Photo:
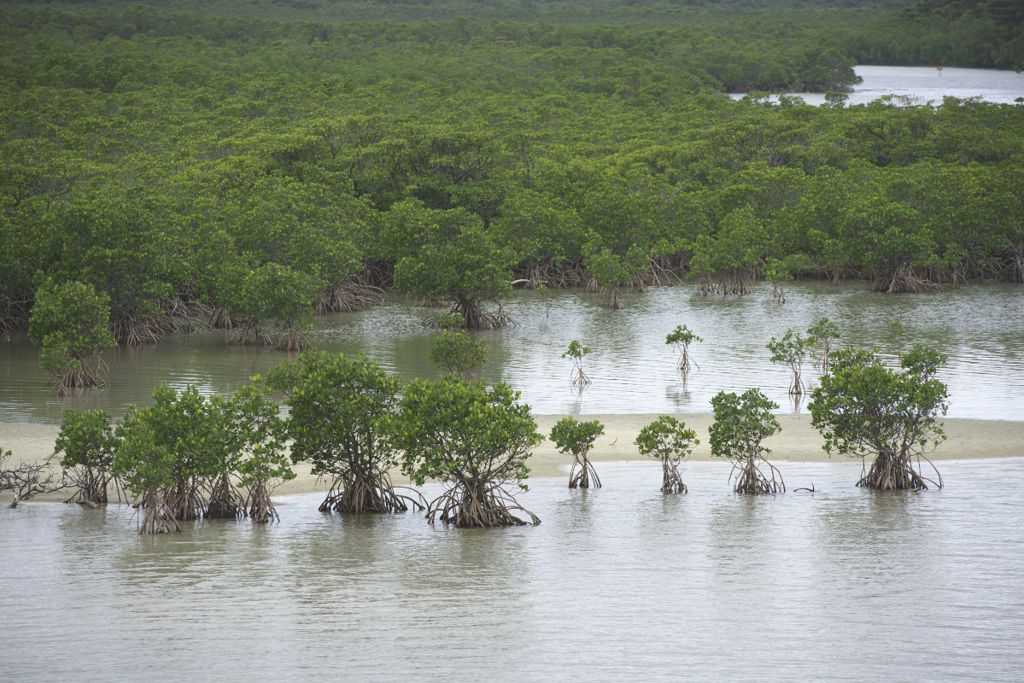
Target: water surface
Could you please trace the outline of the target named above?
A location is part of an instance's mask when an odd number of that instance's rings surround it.
[[[541,526],[493,530],[460,530],[427,524],[421,515],[371,516],[324,515],[316,511],[321,495],[295,496],[280,504],[281,522],[262,528],[243,522],[198,522],[169,537],[138,537],[127,506],[90,510],[62,504],[30,504],[16,510],[0,509],[0,572],[4,681],[122,681],[150,671],[174,671],[176,680],[579,681],[638,680],[827,681],[1017,681],[1024,660],[1024,531],[1017,499],[1024,480],[1024,458],[942,463],[945,489],[880,495],[853,487],[861,471],[858,463],[781,463],[789,493],[762,497],[732,495],[726,465],[713,462],[689,463],[684,474],[690,494],[664,497],[657,463],[598,463],[604,489],[569,492],[563,479],[537,479],[519,500],[543,519]],[[815,493],[793,491],[814,484]]]
[[[916,343],[930,344],[949,356],[949,364],[938,376],[950,386],[950,417],[1024,420],[1024,288],[1020,285],[979,285],[939,292],[890,296],[870,292],[867,283],[855,282],[836,287],[814,281],[787,284],[788,303],[781,305],[772,300],[769,286],[761,284],[753,295],[741,297],[696,297],[692,286],[653,287],[645,293],[624,293],[624,309],[615,312],[601,307],[601,297],[578,290],[558,291],[545,298],[527,290],[504,305],[520,326],[474,335],[485,340],[490,361],[478,374],[487,381],[505,380],[513,385],[537,414],[626,414],[672,412],[710,412],[710,399],[719,392],[759,387],[786,412],[806,411],[806,402],[796,406],[788,395],[790,370],[771,363],[765,344],[792,329],[803,333],[824,315],[839,325],[842,343],[875,348],[894,361],[899,348],[888,330],[892,320],[900,320],[906,332],[904,348]],[[148,404],[154,387],[162,383],[179,388],[193,383],[206,393],[231,393],[247,382],[248,378],[290,358],[286,353],[226,345],[223,331],[170,336],[160,344],[133,349],[120,348],[104,353],[110,368],[110,386],[81,392],[70,400],[59,400],[46,388],[46,376],[38,366],[38,353],[21,334],[0,342],[0,421],[59,423],[61,407],[102,407],[120,416],[131,403]],[[423,327],[422,320],[434,312],[396,296],[367,311],[318,317],[310,339],[318,349],[349,354],[363,353],[405,380],[439,375],[427,357],[437,332]],[[665,336],[682,323],[705,340],[690,347],[699,369],[684,379],[675,370],[676,352],[665,344]],[[571,361],[560,358],[573,338],[594,350],[584,361],[593,384],[580,393],[571,386]],[[810,362],[804,367],[804,380],[810,390],[818,383]]]

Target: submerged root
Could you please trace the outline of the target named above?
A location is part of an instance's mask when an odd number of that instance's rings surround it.
[[[505,312],[499,302],[498,310],[493,312],[483,309],[479,300],[459,300],[451,305],[448,315],[460,314],[464,321],[464,329],[491,330],[506,327],[518,327],[518,322]],[[430,316],[423,321],[425,327],[440,327],[436,316]]]
[[[518,504],[514,497],[499,484],[484,484],[477,487],[469,487],[460,481],[428,505],[426,515],[428,522],[433,523],[437,520],[463,528],[483,528],[507,526],[519,526],[529,524],[537,525],[541,523],[538,517]],[[529,522],[514,515],[513,510],[528,516]]]
[[[246,318],[238,322],[239,326],[238,331],[230,338],[230,343],[241,346],[247,346],[251,345],[262,346],[271,346],[275,344],[274,339],[264,330],[260,321]]]
[[[891,490],[927,490],[929,482],[939,488],[943,487],[941,476],[931,461],[925,459],[935,472],[936,480],[928,479],[914,469],[913,464],[909,459],[892,457],[887,455],[879,455],[872,463],[870,470],[857,482],[857,486],[870,489],[886,491]]]
[[[733,492],[740,493],[760,494],[785,492],[784,482],[778,469],[764,458],[748,458],[735,464],[729,478],[736,476],[736,483]],[[762,473],[758,464],[758,459],[768,467],[768,476]]]
[[[696,294],[702,296],[706,296],[718,293],[718,286],[714,283],[710,273],[700,273],[696,287]]]
[[[414,492],[416,497],[400,493],[396,489],[392,484],[390,478],[386,473],[373,477],[347,480],[339,477],[333,483],[325,499],[319,508],[319,512],[358,513],[398,513],[407,511],[410,505],[415,509],[425,509],[426,503],[418,492]]]
[[[69,396],[74,388],[84,388],[104,385],[108,367],[97,352],[92,355],[95,366],[91,365],[86,357],[77,359],[77,370],[73,367],[64,367],[52,373],[49,381],[53,386],[58,396]]]
[[[622,308],[622,304],[620,294],[617,287],[604,287],[604,300],[602,304],[605,308],[610,308],[614,310],[618,310]]]
[[[275,350],[283,350],[292,352],[304,350],[311,347],[311,343],[303,331],[294,325],[285,325],[279,334],[275,346]]]
[[[580,488],[585,489],[592,488],[601,488],[602,485],[594,467],[587,458],[585,453],[575,456],[573,465],[570,471],[569,486],[570,489]],[[591,478],[593,481],[593,486],[591,486]]]
[[[744,269],[731,268],[719,274],[719,292],[723,295],[735,295],[740,296],[752,293],[757,274],[756,268]]]

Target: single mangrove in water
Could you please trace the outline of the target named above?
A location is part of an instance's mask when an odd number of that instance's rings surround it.
[[[711,399],[715,421],[709,429],[711,452],[713,456],[725,458],[732,462],[733,468],[729,478],[736,476],[735,493],[774,493],[785,490],[785,485],[776,467],[764,457],[772,451],[760,444],[764,439],[780,431],[781,427],[771,411],[780,407],[755,388],[751,388],[739,397],[734,393],[721,392]],[[767,467],[767,472],[761,470],[762,466]]]
[[[582,345],[577,340],[573,339],[570,343],[566,352],[562,354],[562,358],[568,357],[573,361],[572,380],[573,386],[582,387],[591,384],[591,380],[586,374],[583,369],[583,361],[584,357],[592,352],[590,348]]]
[[[635,442],[640,453],[662,462],[663,466],[663,483],[660,491],[676,494],[687,492],[687,488],[681,477],[678,467],[692,452],[692,446],[700,443],[692,429],[686,429],[685,424],[669,416],[662,415],[655,421],[642,428]]]
[[[674,345],[679,353],[679,357],[677,363],[677,369],[685,375],[690,371],[692,358],[688,352],[688,345],[694,342],[701,342],[704,340],[686,328],[686,325],[676,326],[675,330],[667,335],[665,343]],[[693,365],[697,366],[698,372],[701,367],[693,360]]]
[[[447,376],[435,381],[416,379],[406,387],[401,402],[401,411],[390,419],[389,432],[395,446],[404,451],[403,470],[419,485],[430,479],[440,480],[448,488],[427,507],[427,520],[432,523],[437,520],[460,527],[491,527],[541,523],[539,518],[518,504],[508,489],[513,484],[525,491],[529,470],[526,465],[531,449],[542,441],[527,405],[519,403],[519,393],[500,381],[489,389],[480,381],[466,382]],[[515,515],[517,511],[529,517],[529,523]]]
[[[805,390],[805,386],[802,381],[801,374],[802,364],[814,342],[814,338],[804,338],[797,332],[795,336],[790,328],[779,342],[773,337],[766,347],[772,353],[771,362],[788,366],[793,372],[789,388],[789,395],[801,396]]]
[[[111,414],[102,410],[89,410],[82,412],[75,409],[63,410],[63,418],[60,432],[56,441],[54,458],[58,458],[64,473],[65,481],[69,480],[76,493],[69,499],[100,505],[108,503],[108,489],[113,487],[119,503],[123,495],[127,501],[127,495],[119,478],[112,473],[112,467],[118,443]]]
[[[933,377],[947,358],[933,349],[918,345],[900,357],[900,371],[886,366],[874,351],[846,348],[834,354],[830,372],[821,378],[821,385],[813,391],[810,405],[812,424],[823,434],[825,451],[856,457],[873,459],[869,470],[858,482],[858,486],[879,490],[926,489],[929,482],[941,488],[942,480],[934,466],[936,481],[926,478],[921,471],[921,460],[930,463],[925,456],[946,438],[938,418],[945,414],[948,406],[946,385]]]
[[[116,342],[109,328],[110,322],[109,297],[103,293],[97,293],[92,285],[71,280],[59,284],[52,279],[48,279],[35,293],[35,301],[29,320],[28,337],[34,345],[42,347],[41,366],[51,373],[51,382],[55,385],[59,395],[68,395],[73,388],[101,385],[106,366],[99,354],[103,349],[116,346]]]
[[[822,373],[828,373],[830,364],[829,358],[832,352],[833,342],[841,337],[836,324],[831,322],[827,317],[822,317],[816,324],[807,330],[812,346],[821,350],[813,354],[815,361],[815,368]]]
[[[597,420],[586,422],[578,421],[571,416],[567,416],[553,426],[550,437],[560,452],[573,454],[574,462],[570,469],[569,488],[590,488],[593,480],[593,488],[601,488],[601,483],[596,471],[587,456],[598,436],[604,433],[603,425]]]
[[[461,314],[455,314],[436,317],[437,325],[442,327],[442,332],[435,340],[428,358],[444,373],[467,381],[473,379],[472,370],[483,365],[487,362],[485,341],[474,342],[466,332],[456,329],[465,325]]]
[[[280,365],[271,370],[264,381],[268,387],[285,392],[284,402],[290,409],[287,431],[292,440],[291,455],[294,463],[309,462],[315,475],[330,478],[331,487],[320,511],[389,513],[407,511],[407,503],[418,504],[416,500],[397,492],[387,472],[398,464],[397,450],[382,430],[384,423],[397,409],[401,383],[398,378],[387,374],[364,356],[354,359],[317,351],[308,351],[299,355],[297,361]]]

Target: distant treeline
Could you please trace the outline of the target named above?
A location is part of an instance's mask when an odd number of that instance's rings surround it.
[[[758,92],[734,103],[721,90],[767,90],[786,84],[837,91],[849,85],[851,59],[818,34],[783,22],[658,26],[507,24],[475,21],[329,24],[178,13],[137,5],[125,11],[45,9],[0,13],[0,322],[6,327],[24,326],[38,288],[48,281],[83,281],[108,297],[121,342],[152,340],[201,309],[219,324],[283,314],[288,292],[301,293],[301,306],[333,311],[365,303],[366,284],[414,291],[427,298],[485,300],[508,291],[495,283],[523,279],[531,286],[639,287],[698,275],[704,292],[743,292],[753,277],[869,277],[885,291],[908,291],[972,278],[1024,281],[1024,107],[948,99],[937,107],[892,99],[849,108],[838,91],[819,109],[785,96],[775,105]]]

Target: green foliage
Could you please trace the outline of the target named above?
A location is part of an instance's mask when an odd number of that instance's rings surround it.
[[[773,337],[766,347],[772,354],[771,362],[787,365],[792,370],[793,375],[789,389],[791,395],[802,395],[805,388],[801,378],[802,363],[815,343],[817,337],[804,338],[798,333],[794,336],[790,328],[779,342]]]
[[[433,382],[416,379],[407,386],[401,400],[401,411],[392,419],[389,431],[395,447],[404,451],[402,468],[419,485],[432,478],[449,485],[445,493],[428,506],[428,519],[433,522],[435,518],[461,526],[499,526],[522,523],[510,510],[522,510],[537,524],[540,520],[514,503],[503,486],[514,483],[524,491],[529,471],[526,464],[531,449],[542,441],[527,405],[518,403],[519,394],[501,381],[489,389],[480,382],[464,382],[449,376]]]
[[[100,383],[100,350],[117,345],[109,329],[109,298],[96,293],[91,285],[71,280],[61,283],[48,279],[38,290],[30,318],[28,335],[33,344],[43,347],[41,366],[51,373],[60,393],[67,394],[72,387],[93,386]]]
[[[510,269],[517,261],[514,249],[499,245],[486,230],[480,218],[462,209],[439,211],[420,209],[417,213],[427,215],[418,219],[430,222],[411,224],[402,216],[392,218],[400,235],[416,230],[423,230],[406,239],[409,253],[396,262],[394,277],[397,288],[432,301],[451,300],[452,313],[461,314],[468,329],[491,329],[511,323],[502,313],[489,313],[482,308],[484,301],[495,301],[512,296]],[[404,241],[399,237],[396,243]]]
[[[468,333],[462,332],[455,332],[445,329],[435,340],[428,358],[443,372],[467,381],[473,378],[472,370],[483,365],[487,362],[485,341],[473,342]]]
[[[663,467],[663,480],[662,491],[668,493],[685,493],[687,489],[678,471],[679,464],[694,451],[692,446],[700,443],[694,430],[686,428],[684,423],[669,416],[662,415],[655,421],[643,427],[634,442],[638,447],[640,454],[662,461]]]
[[[609,305],[619,306],[619,291],[697,275],[702,292],[745,293],[760,273],[776,285],[795,273],[834,279],[872,277],[879,291],[916,291],[971,278],[1023,281],[1022,107],[951,98],[929,105],[894,97],[849,107],[836,99],[856,83],[853,63],[948,64],[1013,67],[1022,64],[1019,28],[1005,1],[929,3],[902,17],[874,2],[871,10],[795,9],[796,0],[678,6],[595,2],[527,7],[520,3],[392,5],[302,0],[301,5],[216,2],[196,13],[114,3],[64,10],[31,2],[0,14],[0,267],[0,330],[23,327],[39,283],[78,280],[109,296],[112,333],[123,344],[143,343],[209,318],[209,307],[225,308],[240,322],[238,341],[299,347],[311,302],[317,311],[352,309],[372,300],[365,285],[403,290],[463,314],[469,329],[509,324],[508,315],[484,307],[511,294],[511,284],[604,287]],[[814,108],[768,92],[831,90],[829,106]],[[750,92],[737,103],[720,94]]]
[[[559,452],[572,454],[576,458],[585,458],[592,447],[596,438],[604,433],[604,426],[597,420],[585,422],[578,421],[571,416],[566,416],[557,422],[553,427],[549,438],[555,443]]]
[[[781,427],[770,411],[780,407],[755,388],[751,388],[738,397],[735,393],[721,392],[711,399],[715,420],[709,429],[711,454],[732,461],[736,478],[735,492],[762,493],[784,491],[785,487],[775,467],[766,461],[765,455],[772,451],[761,445],[762,441],[780,431]],[[770,468],[766,475],[759,468],[761,462]]]
[[[388,471],[399,463],[396,447],[387,437],[385,423],[394,415],[401,386],[400,380],[383,372],[375,363],[362,356],[356,360],[323,352],[308,351],[301,354],[296,362],[283,364],[271,370],[264,381],[268,388],[285,391],[285,404],[291,408],[286,431],[292,440],[291,456],[294,463],[307,462],[311,464],[313,474],[330,478],[332,485],[320,511],[357,512],[390,512],[405,511],[407,506],[391,485]]]
[[[691,331],[687,329],[686,325],[681,325],[666,336],[666,344],[674,345],[680,355],[677,364],[678,369],[685,374],[691,369],[691,358],[688,353],[688,346],[694,342],[703,342],[704,340]],[[693,362],[693,365],[697,365],[698,371],[700,366]]]
[[[70,472],[73,484],[77,490],[77,499],[97,504],[106,504],[108,500],[108,486],[113,485],[120,501],[121,493],[121,483],[111,473],[114,458],[119,445],[110,413],[102,410],[89,410],[82,412],[75,409],[63,410],[61,428],[55,443],[55,454],[66,473]]]
[[[225,402],[218,397],[204,397],[191,385],[180,392],[165,386],[159,387],[153,392],[154,406],[140,409],[132,406],[117,427],[116,433],[120,443],[112,469],[130,491],[143,500],[144,514],[139,532],[155,532],[168,523],[177,528],[176,521],[197,519],[206,511],[206,495],[213,481],[233,468],[233,454],[239,450],[238,436],[232,428]]]
[[[947,358],[932,349],[918,345],[901,357],[899,371],[886,367],[873,351],[847,348],[833,354],[831,372],[821,377],[821,385],[813,391],[810,405],[813,425],[823,434],[825,450],[853,457],[874,457],[870,470],[857,485],[880,490],[927,488],[927,479],[912,466],[946,438],[938,418],[945,414],[948,405],[946,385],[933,377]]]
[[[309,321],[313,313],[312,303],[318,287],[317,281],[309,275],[275,263],[267,263],[242,275],[233,296],[226,306],[231,316],[238,320],[239,329],[233,339],[234,343],[242,345],[251,344],[272,345],[276,348],[292,351],[304,349],[310,345],[305,333],[310,327]],[[272,334],[268,329],[271,325],[275,328]]]
[[[266,523],[278,517],[270,498],[275,482],[292,480],[296,475],[289,465],[289,460],[286,450],[286,422],[280,418],[278,406],[255,385],[248,385],[233,394],[226,408],[234,451],[231,455],[231,468],[238,476],[237,486],[249,489],[244,504],[245,512],[254,523]]]

